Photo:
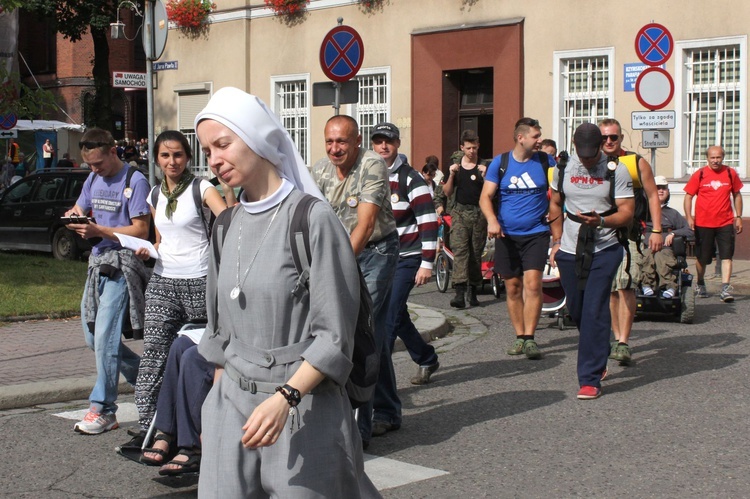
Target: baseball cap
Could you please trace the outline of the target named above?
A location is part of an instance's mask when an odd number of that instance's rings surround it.
[[[386,122],[376,124],[371,134],[371,139],[378,135],[384,136],[390,139],[400,139],[400,133],[398,128],[394,124]]]
[[[597,155],[600,149],[602,141],[602,135],[598,126],[592,123],[582,123],[576,130],[574,134],[573,141],[578,157],[591,158]]]
[[[657,176],[654,178],[656,186],[668,186],[669,184],[666,178],[666,177],[659,175],[661,176]]]

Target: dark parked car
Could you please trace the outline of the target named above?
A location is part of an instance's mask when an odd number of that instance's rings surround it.
[[[0,249],[17,249],[50,252],[58,259],[78,259],[82,252],[90,250],[91,244],[61,224],[60,217],[74,205],[90,172],[85,169],[56,169],[32,174],[10,186],[0,196]]]

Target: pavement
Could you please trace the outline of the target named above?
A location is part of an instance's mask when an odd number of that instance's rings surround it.
[[[19,321],[9,322],[0,328],[0,340],[3,346],[0,356],[0,410],[12,409],[88,398],[96,379],[96,368],[93,354],[85,344],[80,317],[73,318]],[[416,327],[426,341],[430,342],[448,334],[450,330],[449,322],[443,314],[431,308],[415,304],[409,304],[409,309]],[[140,355],[143,349],[143,340],[125,340],[124,344]],[[119,394],[133,393],[133,387],[121,378]],[[406,350],[399,338],[395,346],[396,352]]]
[[[0,340],[3,346],[0,356],[0,410],[28,407],[45,404],[87,399],[95,381],[96,369],[93,355],[84,342],[80,318],[19,321],[9,322],[0,327]],[[453,338],[444,338],[459,324],[474,331],[474,327],[483,328],[472,316],[456,316],[457,311],[437,309],[409,302],[409,309],[416,326],[425,340],[431,342],[443,337],[439,347],[443,351],[456,346],[472,336],[457,335]],[[733,265],[732,284],[737,295],[750,295],[750,260],[735,260]],[[706,282],[709,293],[719,293],[721,280],[713,274],[714,264],[710,265],[707,273]],[[125,344],[138,354],[142,353],[142,341],[125,340]],[[120,394],[132,394],[133,388],[121,378]],[[404,345],[397,339],[396,352],[404,351]],[[694,258],[688,258],[689,269],[694,269]]]

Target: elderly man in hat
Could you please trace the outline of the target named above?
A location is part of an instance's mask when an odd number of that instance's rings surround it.
[[[661,206],[661,227],[665,235],[663,250],[654,253],[650,248],[646,248],[643,253],[642,284],[642,291],[644,296],[651,296],[661,289],[661,297],[666,298],[672,298],[677,295],[678,280],[674,270],[677,264],[677,260],[672,249],[673,241],[676,236],[681,236],[687,239],[693,239],[694,235],[688,224],[687,220],[676,210],[668,206],[670,193],[667,179],[663,176],[656,176],[655,181],[658,195]],[[646,225],[645,238],[650,237],[653,224],[650,220]]]
[[[610,346],[610,325],[609,292],[612,280],[623,257],[623,248],[617,229],[628,226],[633,219],[634,203],[631,177],[625,165],[611,160],[601,152],[602,134],[596,124],[584,123],[576,129],[573,139],[575,151],[566,167],[554,170],[549,216],[552,241],[550,264],[558,266],[570,314],[579,330],[578,363],[579,399],[595,399],[601,395],[601,380],[605,375]],[[563,222],[562,214],[563,203],[568,215]]]

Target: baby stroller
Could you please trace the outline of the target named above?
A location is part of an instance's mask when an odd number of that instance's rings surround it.
[[[448,290],[449,286],[454,257],[453,253],[450,249],[449,244],[449,236],[451,223],[451,219],[450,215],[444,215],[439,217],[439,222],[437,252],[435,267],[435,274],[437,287],[440,292],[444,293]],[[499,297],[504,289],[504,284],[501,278],[494,271],[494,239],[488,239],[482,257],[481,270],[483,278],[482,292],[486,283],[491,283],[494,297]]]
[[[552,267],[548,261],[542,277],[542,316],[546,316],[555,319],[557,327],[562,331],[566,325],[571,325],[566,306],[566,297],[561,282],[558,269]]]
[[[674,270],[678,278],[677,294],[671,298],[662,298],[660,291],[650,296],[643,295],[641,288],[637,287],[636,298],[636,317],[643,314],[667,314],[672,316],[682,324],[691,324],[694,318],[695,298],[692,288],[693,277],[687,270],[688,265],[686,259],[686,238],[677,236],[672,240],[672,250],[677,260],[677,265]]]

